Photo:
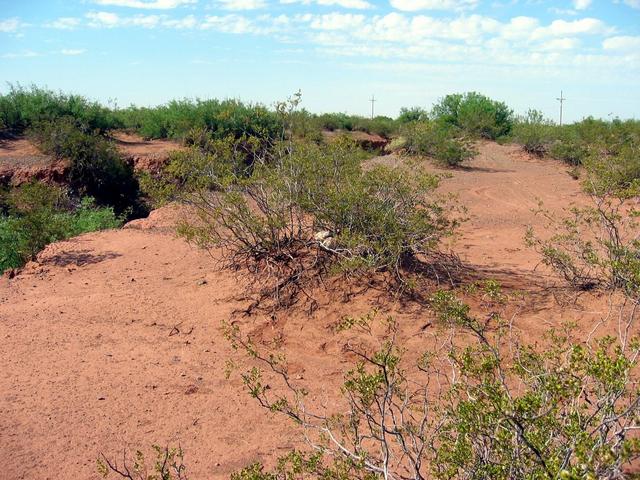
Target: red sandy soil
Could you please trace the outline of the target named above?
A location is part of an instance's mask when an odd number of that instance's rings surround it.
[[[266,413],[245,393],[237,376],[225,377],[225,361],[242,358],[228,346],[218,327],[248,303],[241,295],[246,283],[228,271],[219,271],[212,257],[174,236],[172,222],[183,214],[177,207],[166,207],[119,230],[88,234],[50,246],[13,279],[0,278],[0,449],[4,457],[0,471],[6,479],[97,479],[95,461],[99,454],[120,455],[123,448],[181,444],[186,453],[185,461],[192,479],[228,478],[231,472],[257,459],[271,463],[288,448],[300,444],[299,432],[288,420]],[[560,163],[526,157],[515,147],[485,143],[467,169],[451,171],[453,177],[443,181],[442,192],[456,192],[471,216],[453,247],[463,259],[487,275],[498,277],[513,287],[529,291],[514,324],[532,341],[561,320],[576,320],[585,332],[606,310],[606,300],[586,296],[577,304],[561,307],[541,285],[550,283],[543,271],[533,271],[539,257],[522,245],[525,225],[544,226],[531,212],[540,197],[549,209],[559,212],[572,201],[584,201],[578,182],[569,177]],[[380,292],[371,291],[348,298],[335,289],[331,293],[319,292],[320,308],[311,318],[298,308],[273,317],[255,313],[252,317],[233,316],[244,331],[251,332],[258,341],[279,340],[286,352],[295,378],[313,391],[312,401],[332,406],[348,361],[341,347],[352,333],[330,334],[330,326],[343,316],[364,314],[377,305],[400,320],[402,343],[414,354],[430,347],[430,313],[421,305],[391,300],[380,306]],[[399,157],[385,156],[374,162],[400,163]]]
[[[160,139],[146,140],[135,134],[123,132],[118,132],[113,135],[117,145],[120,151],[127,160],[132,163],[136,171],[154,171],[163,165],[167,160],[171,152],[183,148],[180,144],[172,140]]]
[[[54,159],[50,156],[43,154],[31,141],[24,137],[15,137],[0,139],[0,184],[20,185],[34,179],[58,183],[64,183],[68,170],[68,162]],[[125,159],[133,166],[136,171],[154,171],[166,162],[171,152],[183,148],[177,143],[170,140],[145,140],[140,136],[123,132],[115,132],[114,137],[117,147]]]
[[[17,137],[19,138],[6,138],[0,139],[0,185],[9,183],[17,185],[27,182],[31,179],[50,181],[57,182],[62,180],[66,174],[67,170],[66,162],[62,162],[56,161],[50,157],[41,153],[30,141],[25,138]]]

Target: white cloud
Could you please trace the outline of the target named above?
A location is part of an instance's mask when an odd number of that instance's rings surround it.
[[[90,12],[85,15],[89,20],[89,25],[93,27],[105,27],[109,28],[118,26],[121,22],[120,17],[116,14],[108,12]]]
[[[256,9],[265,8],[267,4],[265,0],[218,0],[217,2],[221,8],[228,10],[252,10]]]
[[[189,29],[197,27],[197,20],[192,14],[181,19],[175,19],[163,20],[162,25],[170,28],[183,29]]]
[[[545,66],[551,69],[582,65],[591,68],[626,61],[631,72],[640,70],[637,37],[614,37],[616,30],[598,18],[578,18],[544,23],[536,17],[520,16],[503,21],[487,16],[466,12],[445,16],[396,11],[385,14],[365,14],[361,12],[302,13],[276,16],[264,13],[250,15],[237,12],[206,16],[202,18],[190,15],[181,19],[163,15],[120,15],[109,12],[92,12],[86,16],[89,25],[103,28],[128,27],[190,29],[198,28],[226,34],[247,35],[272,35],[274,39],[282,43],[295,42],[326,56],[397,59],[409,62],[442,62],[483,66],[497,65],[518,67]],[[414,0],[421,5],[447,4],[452,8],[474,5],[476,1],[430,0]],[[317,6],[323,0],[257,0],[266,3],[311,3]],[[589,35],[601,41],[603,50],[594,47],[593,41],[584,40]],[[242,0],[244,6],[256,5],[253,0]],[[238,6],[240,0],[224,0],[228,4]],[[615,49],[622,52],[611,55]],[[406,0],[393,0],[396,4]]]
[[[201,26],[202,29],[210,29],[224,33],[241,34],[249,34],[260,33],[258,28],[253,21],[243,16],[232,14],[233,15],[215,16],[207,16]]]
[[[21,27],[25,25],[16,17],[12,18],[0,21],[0,32],[9,33],[13,33],[17,31]]]
[[[80,55],[84,53],[86,53],[87,49],[63,49],[59,52],[63,55],[70,56],[75,56]]]
[[[576,10],[584,10],[588,8],[591,4],[593,0],[573,0],[573,5]]]
[[[632,8],[636,9],[640,9],[640,0],[624,0],[624,3]]]
[[[71,17],[61,17],[44,25],[51,28],[66,30],[70,30],[80,25],[81,21],[79,18]]]
[[[537,28],[532,35],[532,39],[541,39],[549,37],[557,37],[561,36],[587,34],[587,35],[604,34],[612,32],[612,29],[599,19],[591,18],[585,18],[571,21],[559,20],[554,20],[549,26]]]
[[[198,0],[155,0],[151,1],[135,0],[94,0],[94,3],[104,6],[115,6],[142,9],[173,9],[184,5],[195,4]]]
[[[327,14],[318,16],[313,19],[310,24],[311,28],[322,30],[337,30],[354,28],[363,24],[366,18],[362,15],[346,14],[334,13]]]
[[[349,9],[369,9],[374,6],[366,0],[280,0],[280,4],[301,4],[305,5],[316,4],[322,6],[337,6]]]
[[[578,48],[580,45],[580,41],[575,38],[559,38],[544,42],[541,44],[535,47],[534,46],[535,50],[548,51],[555,51],[553,52],[571,50]]]
[[[156,15],[138,15],[127,17],[122,17],[116,14],[109,12],[90,12],[85,15],[89,20],[88,25],[95,28],[109,28],[135,26],[146,28],[154,28],[161,25],[165,18],[164,16]],[[178,26],[175,22],[173,26]]]
[[[602,45],[605,50],[621,50],[640,51],[640,36],[614,36],[616,37],[611,37],[604,40]]]
[[[399,10],[404,11],[438,10],[462,10],[475,8],[478,4],[480,0],[390,0],[391,6]]]

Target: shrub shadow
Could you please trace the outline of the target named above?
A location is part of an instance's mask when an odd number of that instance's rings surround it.
[[[47,258],[44,263],[46,264],[64,267],[73,265],[79,267],[92,264],[95,264],[121,256],[121,254],[113,252],[108,252],[97,254],[92,253],[88,250],[81,250],[77,251],[60,253]]]

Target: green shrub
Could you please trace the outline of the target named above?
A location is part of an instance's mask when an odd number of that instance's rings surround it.
[[[542,156],[548,153],[553,137],[553,126],[551,122],[544,119],[542,112],[535,110],[529,110],[526,116],[516,119],[512,132],[512,138],[517,142],[521,144],[526,152],[533,155]]]
[[[121,125],[112,111],[95,102],[91,102],[82,96],[59,93],[33,86],[28,89],[20,86],[10,86],[9,91],[0,97],[0,128],[20,132],[42,122],[52,122],[67,116],[73,117],[81,129],[86,132],[97,131],[103,133],[110,129],[119,128]]]
[[[130,107],[117,112],[118,117],[125,127],[136,131],[145,138],[166,138],[183,139],[188,132],[194,128],[206,129],[217,139],[233,136],[237,138],[244,136],[260,138],[266,141],[273,141],[281,137],[283,133],[283,125],[277,114],[260,105],[247,105],[235,100],[201,100],[174,100],[165,105],[152,108],[146,108]]]
[[[618,146],[613,150],[597,153],[593,153],[583,162],[585,172],[583,185],[587,193],[600,197],[610,195],[617,198],[627,199],[637,197],[640,193],[640,143]]]
[[[344,113],[325,113],[317,116],[317,120],[321,128],[328,131],[343,130],[351,131],[354,130],[355,122],[354,123],[355,117]]]
[[[574,341],[570,327],[554,330],[534,344],[523,342],[492,304],[490,314],[477,315],[451,291],[438,291],[430,302],[441,328],[433,332],[435,344],[443,347],[429,350],[410,361],[401,342],[398,324],[391,318],[374,325],[375,315],[342,322],[337,334],[349,327],[372,339],[346,343],[343,350],[356,361],[345,374],[337,413],[323,405],[314,409],[312,379],[299,383],[291,374],[283,351],[266,351],[241,334],[238,326],[224,325],[222,329],[234,348],[247,354],[247,368],[240,373],[247,391],[266,411],[280,413],[294,421],[313,455],[290,452],[297,460],[295,473],[301,478],[333,479],[391,478],[422,479],[616,479],[640,457],[640,446],[634,433],[640,409],[637,368],[640,343],[627,332],[619,338],[605,337],[584,342]],[[273,472],[256,463],[235,474],[234,479],[274,480],[289,463],[286,456]]]
[[[469,92],[464,94],[455,94],[449,95],[440,100],[433,108],[432,115],[434,119],[459,128],[473,136],[482,138],[495,139],[510,134],[513,124],[513,112],[502,102],[498,102],[476,92]]]
[[[375,118],[371,119],[360,117],[356,117],[354,121],[353,128],[355,130],[362,131],[388,138],[398,130],[396,122],[392,118],[384,116],[376,116]]]
[[[552,143],[549,149],[550,155],[554,158],[560,160],[569,165],[575,166],[580,165],[585,161],[589,154],[589,144],[579,137],[576,131],[568,127],[559,131],[557,139]]]
[[[531,109],[527,115],[516,120],[512,133],[513,140],[522,145],[525,151],[541,156],[546,154],[573,167],[579,167],[600,158],[613,162],[615,168],[620,167],[624,162],[627,173],[632,174],[632,158],[640,143],[640,122],[632,120],[625,121],[615,120],[609,122],[588,117],[579,122],[561,126],[555,125],[549,121],[544,119],[541,113]]]
[[[409,108],[403,107],[400,111],[397,121],[400,125],[415,122],[423,122],[429,120],[429,115],[428,111],[420,107],[415,107]]]
[[[83,132],[73,117],[62,117],[54,122],[43,122],[36,125],[30,130],[30,134],[44,152],[70,161],[69,184],[78,196],[92,196],[98,204],[110,206],[119,214],[126,213],[133,216],[140,215],[144,210],[139,201],[139,186],[131,166],[124,161],[113,144],[101,136]]]
[[[411,154],[418,155],[426,155],[433,158],[442,165],[452,167],[458,166],[468,159],[472,158],[475,152],[470,144],[462,138],[456,135],[456,128],[452,127],[440,122],[431,122],[416,122],[406,125],[402,131],[402,135],[405,140],[404,145],[405,149]]]
[[[272,155],[256,163],[250,176],[238,175],[234,168],[238,163],[231,148],[207,155],[194,150],[167,167],[167,180],[179,198],[197,207],[201,220],[183,225],[181,231],[188,239],[205,248],[217,250],[225,264],[237,268],[243,266],[264,282],[266,292],[276,284],[279,302],[297,293],[300,285],[324,271],[352,275],[375,271],[390,272],[400,287],[405,285],[410,271],[420,262],[420,257],[434,252],[441,238],[451,232],[455,225],[433,194],[437,181],[436,177],[380,167],[363,172],[360,163],[366,154],[344,138],[328,145],[295,142],[278,145]]]
[[[86,198],[81,201],[80,205],[74,208],[71,201],[62,189],[39,183],[31,183],[11,191],[8,195],[8,215],[0,215],[0,273],[9,268],[16,268],[33,259],[47,244],[87,232],[118,227],[121,223],[121,219],[117,217],[111,208],[97,208],[92,199]]]
[[[289,126],[292,138],[309,140],[320,144],[323,140],[322,131],[323,129],[317,117],[304,109],[292,113],[291,111]]]
[[[394,119],[384,116],[378,116],[373,119],[354,115],[350,115],[343,113],[327,113],[319,115],[309,114],[312,123],[315,124],[318,130],[336,131],[340,130],[349,131],[361,131],[372,134],[379,135],[383,137],[388,138],[398,130],[397,123]],[[300,118],[300,112],[294,112],[293,115],[297,122]]]

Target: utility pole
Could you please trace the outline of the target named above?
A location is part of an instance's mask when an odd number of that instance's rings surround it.
[[[377,100],[376,100],[374,95],[373,94],[370,100],[369,100],[371,103],[371,119],[375,118],[374,117],[374,105]]]
[[[559,98],[555,98],[560,102],[560,118],[559,125],[562,126],[563,114],[563,104],[566,99],[566,98],[563,97],[563,92],[561,89],[561,94]]]

